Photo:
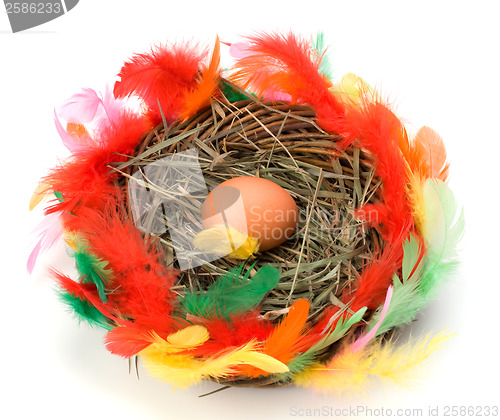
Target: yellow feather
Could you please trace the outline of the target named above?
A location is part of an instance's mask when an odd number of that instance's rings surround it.
[[[206,342],[209,338],[208,330],[204,327],[199,325],[192,325],[169,335],[166,341],[154,332],[152,332],[152,343],[148,348],[144,350],[144,354],[151,354],[155,353],[162,354],[167,354],[176,353],[194,348]]]
[[[360,104],[366,101],[372,102],[376,101],[380,101],[380,97],[374,89],[360,77],[352,73],[347,73],[342,77],[341,81],[330,88],[330,91],[340,100],[345,103],[352,104]]]
[[[75,252],[77,251],[77,247],[76,242],[77,242],[77,238],[75,234],[71,232],[65,232],[66,234],[65,233],[64,239],[67,245],[71,247]]]
[[[39,204],[44,200],[51,190],[51,186],[48,185],[44,183],[39,183],[32,195],[32,196],[29,203],[29,210],[31,211]]]
[[[358,352],[348,351],[349,347],[331,360],[328,364],[314,366],[296,376],[296,385],[306,387],[311,386],[325,392],[344,393],[362,392],[366,389],[369,382],[377,378],[382,379],[389,379],[400,385],[411,386],[416,382],[416,378],[433,354],[441,348],[443,344],[450,336],[442,332],[431,338],[430,334],[416,342],[411,341],[401,346],[393,342],[383,344],[381,340],[377,340]]]
[[[251,365],[268,372],[273,373],[283,373],[288,371],[288,367],[277,360],[256,350],[257,344],[254,340],[244,346],[225,354],[207,359],[196,358],[188,355],[167,355],[156,347],[151,346],[141,352],[141,356],[150,374],[155,377],[170,383],[175,387],[184,388],[195,384],[208,377],[219,378],[227,376],[235,372],[235,367],[239,365]]]
[[[409,187],[407,191],[411,206],[412,206],[415,223],[418,232],[422,235],[423,233],[426,215],[425,206],[424,191],[424,187],[425,179],[422,179],[419,175],[415,173],[409,172],[408,176],[409,178]]]
[[[204,326],[198,325],[192,325],[167,336],[167,342],[171,345],[175,347],[182,348],[196,347],[202,344],[209,339],[209,335],[208,331]]]
[[[203,230],[197,234],[193,241],[193,245],[197,248],[203,251],[223,256],[228,256],[232,258],[245,260],[258,251],[259,245],[258,240],[237,230],[229,226],[220,225]]]

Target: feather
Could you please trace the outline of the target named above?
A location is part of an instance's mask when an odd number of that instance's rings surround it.
[[[448,279],[458,263],[457,245],[464,233],[464,221],[463,212],[458,209],[457,203],[450,189],[439,179],[430,179],[425,182],[422,192],[424,211],[426,215],[423,224],[426,246],[416,237],[412,235],[403,247],[404,253],[402,265],[402,280],[400,281],[397,275],[393,277],[394,287],[394,295],[386,317],[379,330],[379,334],[387,331],[394,327],[411,322],[436,294],[441,286]],[[380,313],[375,313],[373,320],[380,318]]]
[[[422,368],[427,365],[431,356],[441,349],[444,343],[449,337],[442,332],[431,338],[430,334],[417,341],[411,340],[403,345],[392,342],[384,342],[380,339],[372,342],[360,351],[355,352],[349,351],[349,345],[338,354],[326,365],[316,365],[295,376],[297,386],[313,387],[324,392],[341,394],[346,393],[350,394],[363,392],[374,379],[390,380],[402,386],[411,387],[415,382],[418,374],[422,374]]]
[[[269,320],[261,318],[258,310],[254,310],[243,313],[238,313],[231,315],[230,320],[218,318],[198,320],[209,330],[210,339],[197,349],[193,350],[192,354],[201,357],[215,355],[229,348],[239,347],[254,339],[261,343],[266,340],[274,329],[273,325]]]
[[[162,112],[169,123],[176,119],[184,106],[186,94],[196,88],[196,77],[201,67],[204,54],[199,52],[195,47],[180,44],[169,47],[158,46],[154,48],[147,54],[137,54],[124,64],[119,74],[121,80],[115,83],[114,90],[115,97],[122,98],[137,95],[144,103],[148,109],[148,113],[154,124],[162,123]]]
[[[397,243],[393,244],[387,244],[381,254],[375,258],[369,265],[365,266],[356,282],[356,288],[352,290],[346,290],[342,299],[345,304],[350,303],[350,309],[356,311],[365,306],[369,309],[375,309],[382,305],[385,299],[387,293],[387,289],[391,286],[393,274],[396,272],[398,262],[402,253],[402,246]]]
[[[424,180],[430,178],[434,178],[446,181],[449,171],[449,165],[447,162],[446,152],[443,140],[435,130],[425,126],[420,128],[405,154],[405,157],[412,172],[417,174]]]
[[[410,323],[415,319],[420,311],[427,305],[427,301],[419,292],[419,285],[418,281],[412,280],[403,283],[395,274],[393,281],[393,285],[394,291],[390,307],[377,332],[377,336],[383,334],[396,327],[400,327]],[[374,315],[371,322],[371,326],[380,319],[380,308]]]
[[[158,353],[168,354],[177,353],[197,347],[205,342],[209,337],[207,329],[205,327],[197,325],[192,325],[169,335],[165,340],[153,331],[146,331],[133,327],[117,327],[107,333],[105,340],[105,344],[107,348],[111,353],[120,355],[125,358],[130,358],[150,346]]]
[[[165,340],[161,341],[162,349],[166,348],[171,352],[178,352],[187,349],[193,348],[198,346],[202,344],[209,339],[209,335],[208,331],[204,326],[196,325],[192,325],[178,331],[174,333],[169,335],[166,341]]]
[[[304,330],[309,313],[310,302],[305,299],[297,299],[289,309],[288,313],[270,335],[263,345],[263,349],[265,353],[270,355],[285,363],[287,363],[293,356],[296,350],[296,345]]]
[[[385,302],[381,310],[378,321],[375,324],[367,333],[360,337],[352,344],[351,349],[354,353],[355,352],[362,350],[376,335],[386,315],[392,298],[393,292],[393,288],[390,286],[388,287]]]
[[[319,72],[321,57],[308,42],[297,38],[294,34],[291,33],[285,36],[277,34],[262,34],[247,38],[250,47],[246,50],[250,53],[236,62],[234,74],[230,78],[245,88],[251,88],[260,95],[272,96],[272,93],[289,94],[293,102],[305,102],[315,107],[318,115],[323,113],[339,115],[343,114],[344,108],[328,91],[331,84],[327,77]]]
[[[47,251],[62,237],[63,233],[60,217],[60,213],[54,213],[47,216],[37,225],[32,234],[38,238],[38,240],[28,258],[27,265],[27,269],[29,273],[32,273],[38,258],[41,254]]]
[[[332,67],[332,59],[329,53],[327,45],[325,45],[324,32],[319,32],[316,37],[313,41],[313,48],[315,53],[312,58],[314,59],[315,56],[319,56],[320,58],[319,68],[318,69],[319,73],[325,75],[329,80],[333,80],[334,75]]]
[[[236,368],[240,365],[248,365],[269,373],[277,373],[289,371],[287,366],[279,361],[269,356],[258,351],[257,345],[255,341],[251,341],[241,347],[207,359],[200,359],[185,355],[167,355],[151,346],[147,348],[140,353],[142,359],[149,372],[151,375],[167,382],[172,383],[174,387],[185,388],[210,377],[215,378],[224,378],[234,373]]]
[[[380,102],[365,103],[363,107],[351,106],[343,119],[339,120],[335,118],[318,122],[326,129],[339,133],[344,139],[338,144],[343,148],[353,145],[367,150],[373,157],[375,161],[376,174],[382,181],[382,202],[362,207],[356,213],[359,218],[366,220],[379,227],[384,239],[389,242],[402,243],[402,239],[406,238],[414,223],[412,211],[406,196],[406,189],[408,180],[405,162],[399,149],[399,144],[406,139],[407,135],[404,127],[401,122],[389,108]]]
[[[106,127],[120,123],[121,115],[123,111],[123,100],[115,99],[111,90],[107,88],[105,92],[102,96],[92,89],[84,89],[79,93],[72,96],[59,108],[59,112],[54,111],[56,128],[64,144],[71,152],[75,152],[82,148],[90,144],[97,145],[87,129],[90,128],[95,132],[101,130]],[[67,127],[65,131],[59,119],[62,118],[67,122]]]
[[[340,315],[337,319],[334,327],[332,327],[327,331],[315,335],[313,331],[306,336],[309,342],[311,336],[318,340],[306,350],[291,360],[287,365],[290,372],[280,375],[281,380],[289,379],[294,375],[304,370],[315,362],[319,353],[345,336],[352,326],[360,322],[367,309],[363,308],[353,314]]]
[[[286,364],[293,359],[294,355],[300,350],[300,340],[304,331],[309,312],[310,302],[305,299],[297,299],[289,309],[288,313],[279,324],[274,329],[264,343],[262,352]],[[240,373],[246,376],[253,377],[257,377],[268,373],[251,366],[240,368]]]
[[[425,222],[425,208],[424,189],[425,179],[422,179],[418,173],[414,173],[409,170],[408,177],[408,182],[407,193],[409,202],[412,208],[413,215],[415,223],[415,227],[418,233],[422,235],[423,233],[423,225]]]
[[[105,339],[105,345],[108,351],[125,358],[131,358],[152,344],[155,339],[150,331],[146,331],[141,328],[137,328],[133,326],[129,326],[127,327],[115,327],[106,334]]]
[[[313,337],[314,343],[302,354],[313,353],[317,353],[327,347],[328,347],[345,336],[352,326],[360,322],[365,313],[368,308],[364,307],[352,314],[348,312],[344,314],[344,309],[338,310],[332,315],[327,314],[327,319],[317,323],[307,335],[306,337]],[[328,321],[326,325],[324,321]]]
[[[419,292],[420,279],[425,260],[424,258],[425,250],[422,240],[412,234],[403,246],[402,276],[401,281],[395,273],[393,277],[393,294],[386,315],[383,319],[377,332],[378,336],[392,329],[409,323],[413,321],[417,315],[419,311],[425,307],[428,301]],[[371,320],[370,327],[372,328],[380,322],[382,308],[378,308]]]
[[[465,224],[463,210],[459,209],[457,202],[450,188],[440,180],[434,179],[428,179],[424,186],[425,213],[426,217],[423,228],[427,247],[426,259],[421,278],[419,289],[422,294],[429,298],[433,297],[445,279],[449,278],[451,274],[458,264],[458,244],[464,233]]]
[[[401,151],[406,161],[409,181],[409,186],[407,193],[412,207],[416,225],[418,232],[423,233],[423,226],[426,217],[425,210],[424,185],[427,179],[434,178],[442,181],[446,181],[449,170],[449,165],[446,158],[446,151],[441,137],[432,129],[424,126],[419,130],[411,143],[407,142],[401,145]]]
[[[236,42],[238,43],[233,43],[229,44],[229,52],[232,58],[236,59],[240,59],[245,57],[251,54],[250,45],[248,42]]]
[[[29,203],[29,209],[31,212],[35,208],[49,195],[52,190],[50,186],[41,182],[41,183],[38,184],[33,193]]]
[[[108,303],[106,304],[100,301],[95,285],[91,284],[82,284],[74,281],[69,277],[51,268],[51,274],[56,280],[60,288],[68,293],[72,296],[90,304],[98,310],[101,314],[120,325],[134,325],[130,320],[122,319],[112,313],[116,310]]]
[[[232,315],[245,312],[252,309],[258,305],[265,295],[277,285],[280,278],[280,271],[275,267],[267,265],[262,267],[249,279],[250,269],[243,276],[243,264],[233,268],[211,285],[205,292],[197,293],[188,293],[180,299],[186,313],[207,319],[218,318],[224,318],[229,320]]]
[[[65,130],[59,118],[55,109],[54,110],[54,122],[58,133],[64,145],[69,151],[73,153],[79,150],[82,146],[79,140],[79,136],[74,133],[68,131],[70,130]],[[87,142],[91,139],[87,136],[80,137]]]
[[[412,233],[406,241],[403,246],[402,277],[403,284],[411,281],[418,282],[423,267],[425,252],[425,247],[422,238],[416,236]]]
[[[210,63],[208,67],[204,69],[200,81],[196,87],[187,93],[181,113],[181,119],[186,120],[195,114],[200,110],[210,105],[212,96],[214,95],[219,85],[220,71],[220,45],[219,38],[217,37]]]
[[[249,235],[245,234],[230,226],[219,225],[200,231],[195,237],[193,241],[193,245],[200,250],[217,255],[226,256],[237,259],[246,260],[258,251],[259,247],[259,243],[257,239]]]
[[[335,94],[339,101],[343,102],[350,106],[362,106],[368,102],[380,102],[381,99],[377,92],[364,80],[358,76],[352,73],[347,73],[342,77],[341,81],[330,88],[330,91]]]
[[[58,115],[70,123],[87,124],[92,122],[97,116],[102,105],[102,100],[94,90],[89,88],[87,88],[69,98],[59,109]]]
[[[129,219],[125,211],[122,207],[122,198],[110,196],[103,210],[81,209],[73,227],[78,230],[81,238],[87,242],[92,253],[108,263],[107,269],[111,269],[114,275],[106,295],[110,303],[122,317],[133,320],[136,326],[148,330],[153,330],[162,336],[171,332],[172,326],[171,312],[175,298],[170,289],[176,279],[175,273],[163,266],[160,261],[159,251],[151,240],[145,240]]]
[[[62,211],[66,214],[70,212],[75,213],[77,207],[101,208],[107,203],[110,197],[116,193],[116,188],[111,182],[117,177],[117,173],[110,170],[109,163],[127,160],[127,156],[132,154],[142,135],[147,131],[150,126],[144,118],[129,112],[123,112],[120,116],[119,122],[115,125],[105,126],[100,130],[92,145],[74,151],[71,158],[57,167],[41,181],[50,186],[62,195],[63,200],[53,201],[46,211],[48,213]]]
[[[74,316],[78,322],[86,322],[90,325],[102,328],[109,330],[113,328],[112,321],[105,316],[96,308],[86,301],[76,297],[67,292],[61,291],[59,293],[59,299],[66,305],[68,309]]]
[[[110,283],[113,274],[112,270],[106,268],[108,264],[108,262],[101,259],[96,256],[88,250],[88,246],[85,241],[79,240],[74,240],[75,250],[74,259],[75,257],[76,266],[81,278],[81,283],[93,283],[96,287],[99,297],[103,303],[107,303],[106,288]]]
[[[85,138],[83,137],[89,136],[89,134],[85,126],[81,124],[75,123],[67,123],[66,130],[68,133],[80,139]]]
[[[230,103],[233,103],[241,100],[245,100],[252,96],[248,93],[247,93],[241,89],[237,88],[236,86],[229,82],[225,79],[221,79],[221,84],[220,88],[223,95]]]

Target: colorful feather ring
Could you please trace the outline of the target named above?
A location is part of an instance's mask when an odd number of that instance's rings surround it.
[[[221,48],[218,38],[211,52],[183,44],[156,47],[149,53],[137,54],[124,64],[113,90],[101,95],[89,88],[74,96],[55,113],[56,128],[72,155],[43,178],[30,203],[31,209],[45,199],[47,218],[36,230],[38,240],[27,263],[31,272],[38,255],[63,237],[74,254],[78,279],[52,270],[63,300],[78,318],[104,330],[107,350],[124,358],[139,357],[151,374],[177,387],[186,387],[207,379],[232,386],[311,386],[328,391],[361,390],[370,378],[408,379],[446,339],[443,333],[401,346],[385,335],[413,321],[454,271],[458,262],[458,245],[464,229],[464,217],[446,181],[449,167],[441,136],[425,126],[411,140],[399,118],[367,83],[352,73],[334,81],[322,35],[310,42],[295,35],[260,34],[229,46],[236,64],[222,73],[220,65]],[[136,111],[127,98],[135,95],[144,105]]]

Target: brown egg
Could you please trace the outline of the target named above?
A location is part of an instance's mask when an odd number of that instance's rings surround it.
[[[298,219],[298,211],[296,203],[287,191],[274,182],[261,178],[244,176],[231,179],[219,184],[209,195],[203,204],[202,209],[203,224],[205,229],[226,224],[257,239],[259,243],[259,251],[265,251],[277,246],[293,235],[295,231]]]

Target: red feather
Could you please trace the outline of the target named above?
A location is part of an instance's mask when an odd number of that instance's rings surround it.
[[[127,155],[131,155],[143,134],[148,131],[151,127],[145,118],[125,111],[120,117],[116,125],[112,124],[102,128],[100,132],[96,134],[95,144],[77,150],[69,160],[56,168],[48,176],[43,179],[44,183],[52,186],[53,190],[62,194],[63,201],[53,200],[52,204],[46,209],[47,213],[62,211],[66,213],[75,212],[77,207],[98,208],[103,207],[111,195],[116,194],[116,188],[112,182],[118,174],[110,169],[109,163],[125,161]]]
[[[396,241],[395,243],[387,244],[380,256],[375,259],[368,265],[364,267],[362,272],[356,283],[355,290],[347,290],[342,299],[343,303],[348,304],[350,309],[355,312],[365,306],[369,309],[376,309],[384,303],[388,287],[392,284],[392,279],[395,272],[399,269],[401,260],[403,255],[402,241]]]
[[[115,83],[114,94],[117,98],[135,95],[139,96],[148,108],[148,112],[153,122],[158,125],[162,120],[160,108],[168,122],[176,119],[184,106],[186,93],[196,87],[196,77],[202,66],[202,61],[205,55],[189,45],[175,45],[170,48],[160,46],[153,48],[149,54],[137,54],[124,64],[119,74],[121,80]]]
[[[400,150],[400,144],[407,141],[407,134],[401,122],[388,107],[381,103],[368,103],[361,107],[352,106],[342,119],[333,116],[326,119],[319,119],[318,123],[328,130],[339,134],[344,138],[339,144],[343,149],[353,144],[368,151],[375,159],[376,175],[382,179],[382,202],[359,209],[357,215],[375,225],[381,225],[381,232],[385,240],[392,242],[405,238],[413,224],[413,218],[410,205],[406,196],[407,177],[406,166]]]
[[[165,268],[160,262],[160,255],[155,243],[144,239],[128,217],[124,210],[120,210],[122,204],[119,197],[109,201],[103,211],[98,211],[91,209],[83,209],[77,218],[79,233],[88,244],[93,253],[103,260],[108,262],[108,266],[113,272],[112,292],[107,295],[122,316],[132,319],[137,327],[147,330],[153,330],[161,336],[170,332],[172,327],[171,313],[174,297],[169,290],[177,278],[174,272]]]
[[[236,348],[245,345],[254,338],[261,342],[265,340],[270,335],[274,328],[271,322],[260,318],[258,311],[255,311],[233,317],[231,321],[220,319],[214,319],[203,321],[203,325],[209,330],[210,339],[200,346],[192,351],[195,356],[208,356],[215,355],[229,348]]]
[[[131,358],[151,344],[154,340],[151,334],[145,333],[144,330],[133,327],[117,327],[106,333],[105,342],[106,347],[111,353],[119,355],[125,358]]]
[[[323,113],[330,115],[342,115],[345,107],[337,101],[329,91],[331,83],[326,77],[319,72],[321,57],[308,41],[299,39],[291,33],[285,36],[277,34],[261,34],[248,38],[249,46],[246,51],[247,55],[240,59],[236,65],[236,71],[232,78],[235,82],[251,88],[261,95],[265,92],[288,93],[294,102],[304,102],[314,106],[318,114]]]

